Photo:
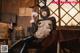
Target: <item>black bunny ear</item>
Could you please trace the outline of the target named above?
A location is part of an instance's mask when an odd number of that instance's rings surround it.
[[[44,0],[44,4],[46,5],[43,6],[46,6],[47,0]]]
[[[38,3],[37,6],[41,8],[41,7]]]

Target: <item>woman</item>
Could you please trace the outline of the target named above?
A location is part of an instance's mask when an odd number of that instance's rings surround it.
[[[57,48],[56,44],[57,46],[56,42],[58,41],[55,41],[55,37],[57,36],[52,34],[55,33],[56,27],[56,21],[54,17],[50,17],[50,12],[48,7],[46,6],[42,6],[44,7],[41,7],[40,13],[40,17],[42,17],[35,22],[30,22],[32,23],[32,27],[31,30],[32,34],[35,34],[30,36],[32,36],[36,39],[33,40],[33,44],[35,41],[35,47],[33,48],[37,47],[36,51],[37,49],[37,53],[54,53],[55,52],[56,53],[57,49],[55,48]],[[55,42],[55,43],[54,44],[54,42]],[[37,45],[37,46],[36,47],[36,45]]]

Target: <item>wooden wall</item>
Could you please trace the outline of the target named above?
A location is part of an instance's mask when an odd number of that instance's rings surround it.
[[[2,0],[2,12],[7,13],[14,13],[18,14],[18,9],[21,7],[33,7],[37,4],[36,3],[35,1],[37,0]]]
[[[0,0],[0,13],[1,11],[2,2],[1,1],[3,0]]]
[[[1,13],[2,1],[3,0],[0,0],[0,13]],[[1,17],[0,20],[1,22]]]
[[[4,14],[4,13],[7,14],[13,14],[17,15],[17,22],[18,26],[22,25],[25,29],[29,26],[30,26],[29,22],[30,20],[30,16],[19,16],[19,8],[25,7],[26,8],[35,8],[36,6],[37,1],[36,3],[36,1],[38,0],[2,0],[2,2],[0,4],[2,3],[1,7],[2,6],[1,12]]]

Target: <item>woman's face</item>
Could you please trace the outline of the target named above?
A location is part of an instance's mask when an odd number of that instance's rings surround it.
[[[47,12],[46,11],[42,11],[42,16],[45,16],[43,17],[47,16]]]

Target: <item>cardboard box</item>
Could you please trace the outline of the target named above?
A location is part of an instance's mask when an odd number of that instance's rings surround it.
[[[32,8],[31,8],[21,7],[23,8],[19,8],[19,16],[32,16]]]

